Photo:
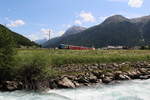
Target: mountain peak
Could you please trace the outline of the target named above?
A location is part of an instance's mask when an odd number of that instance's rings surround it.
[[[83,31],[87,28],[80,26],[75,26],[75,25],[71,27],[64,33],[63,37],[64,36],[72,35]]]
[[[109,17],[102,23],[107,24],[119,22],[126,21],[131,21],[129,19],[121,15],[114,15]]]
[[[87,29],[85,27],[73,25],[73,26],[68,29],[67,32],[68,30],[77,29]]]
[[[45,42],[49,40],[45,38],[43,39],[35,40],[36,43],[41,45],[45,43]]]

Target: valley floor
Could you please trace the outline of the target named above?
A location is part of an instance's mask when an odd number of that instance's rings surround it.
[[[16,62],[16,64],[13,69],[17,72],[11,80],[0,81],[0,90],[5,91],[9,91],[26,89],[33,90],[44,90],[48,88],[52,89],[63,88],[75,88],[85,86],[91,86],[97,84],[110,84],[115,83],[119,81],[137,79],[149,79],[150,77],[150,51],[146,50],[104,50],[86,51],[82,51],[62,50],[47,50],[45,49],[41,50],[18,50],[18,54],[15,56]]]

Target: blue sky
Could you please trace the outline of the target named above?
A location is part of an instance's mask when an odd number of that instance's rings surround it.
[[[48,38],[48,31],[51,30],[51,37],[54,37],[59,36],[63,34],[65,30],[73,25],[78,25],[82,26],[89,27],[99,24],[106,18],[109,16],[117,14],[125,15],[123,16],[130,18],[148,15],[150,15],[150,0],[1,0],[0,5],[0,24],[4,24],[5,25],[14,31],[19,33],[33,40]]]

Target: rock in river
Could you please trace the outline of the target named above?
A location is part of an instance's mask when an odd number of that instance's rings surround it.
[[[66,77],[65,77],[61,79],[60,79],[57,84],[58,84],[58,87],[63,88],[75,88],[75,86],[73,82]]]

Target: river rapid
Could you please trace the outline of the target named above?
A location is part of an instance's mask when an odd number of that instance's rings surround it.
[[[54,90],[50,90],[46,93],[37,93],[24,91],[6,92],[0,92],[0,100],[150,100],[150,80],[132,80],[134,81],[129,81],[121,82],[120,84],[112,85],[100,85],[93,87],[87,88],[70,89]]]

